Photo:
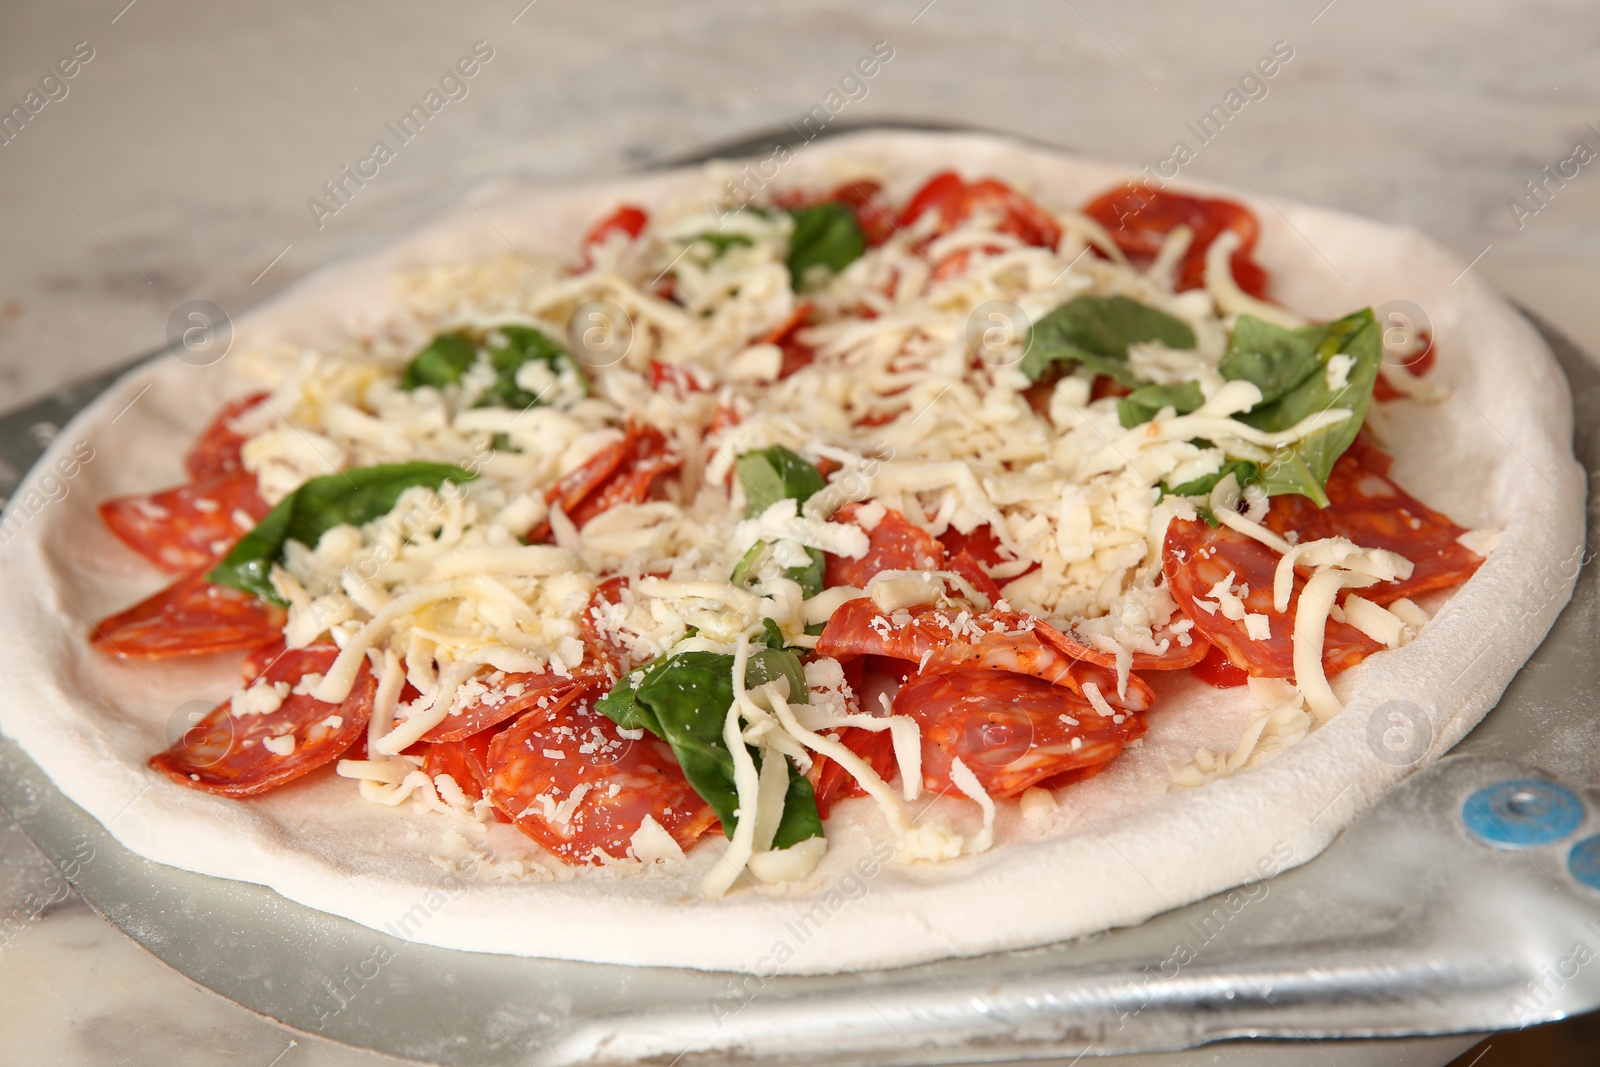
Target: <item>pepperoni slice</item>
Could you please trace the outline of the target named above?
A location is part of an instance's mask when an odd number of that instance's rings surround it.
[[[819,816],[826,819],[835,800],[847,797],[867,795],[852,774],[841,765],[825,756],[818,756],[813,763],[813,784]],[[888,730],[872,731],[856,727],[847,727],[839,732],[839,742],[860,757],[881,777],[887,780],[893,775],[895,765],[892,737]]]
[[[234,400],[225,405],[213,420],[200,434],[185,457],[185,465],[192,481],[198,482],[237,473],[243,470],[242,449],[247,437],[236,432],[232,425],[235,420],[267,399],[268,393],[259,393]]]
[[[1406,372],[1419,377],[1427,374],[1436,363],[1437,351],[1431,331],[1418,329],[1417,337],[1422,343],[1422,347],[1404,360],[1401,365]],[[1390,384],[1386,378],[1380,375],[1374,383],[1373,399],[1384,402],[1402,398],[1404,394]]]
[[[1133,652],[1131,656],[1131,670],[1179,670],[1194,666],[1205,658],[1211,647],[1204,640],[1196,639],[1192,633],[1180,635],[1166,629],[1152,633],[1154,641],[1167,641],[1167,650],[1162,653]],[[1104,667],[1116,669],[1117,655],[1091,645],[1071,630],[1061,631],[1045,624],[1036,627],[1041,638],[1074,659],[1081,659]]]
[[[992,797],[1011,797],[1040,782],[1073,772],[1100,768],[1121,752],[1126,743],[1143,735],[1146,726],[1142,715],[1120,711],[1109,717],[1098,714],[1087,702],[1062,687],[1023,675],[977,670],[963,670],[918,677],[903,688],[895,700],[894,712],[912,716],[921,724],[923,785],[933,793],[956,792],[949,773],[956,758],[965,764]]]
[[[280,637],[287,613],[276,605],[238,590],[204,581],[205,567],[184,576],[170,586],[122,612],[97,622],[91,642],[100,651],[120,658],[158,660],[253,648]]]
[[[268,506],[258,493],[255,476],[242,470],[155,493],[116,498],[99,505],[100,518],[119,539],[162,569],[176,573],[213,563],[269,511]]]
[[[656,478],[681,466],[683,458],[670,448],[664,435],[654,427],[630,419],[621,439],[603,448],[582,465],[561,478],[546,494],[548,504],[560,503],[564,512],[580,529],[595,516],[620,503],[639,503],[646,499]],[[550,534],[550,524],[544,521],[527,537],[530,544],[546,541]]]
[[[799,329],[806,324],[814,305],[807,300],[796,305],[789,318],[760,339],[760,343],[777,345],[783,353],[778,378],[786,378],[809,365],[815,360],[816,353],[812,348],[797,340],[795,336]]]
[[[429,745],[424,758],[424,771],[431,778],[441,774],[448,774],[467,796],[475,800],[482,797],[488,777],[488,748],[499,731],[487,729],[468,737]]]
[[[863,589],[872,577],[884,570],[915,570],[944,569],[945,548],[941,543],[894,509],[887,509],[882,519],[868,534],[869,549],[863,557],[856,559],[827,555],[824,582],[827,588],[845,585]],[[856,522],[859,505],[847,504],[834,514],[834,521],[852,524]]]
[[[945,568],[969,582],[976,590],[987,597],[991,606],[1002,600],[1002,592],[999,586],[971,553],[963,549],[945,564]]]
[[[1005,561],[1000,542],[990,525],[983,524],[964,534],[949,526],[938,538],[950,555],[955,556],[965,552],[986,566],[993,566]]]
[[[1222,651],[1231,663],[1254,677],[1293,678],[1293,619],[1303,583],[1297,576],[1287,614],[1274,610],[1272,585],[1280,555],[1259,542],[1228,527],[1209,528],[1202,520],[1174,519],[1169,525],[1163,548],[1163,569],[1170,591],[1184,615],[1194,621],[1194,630]],[[1329,676],[1352,666],[1383,647],[1346,623],[1329,620],[1325,633],[1324,666]],[[1231,573],[1234,588],[1249,587],[1241,597],[1247,611],[1267,616],[1270,636],[1259,640],[1248,637],[1243,620],[1226,619],[1220,608],[1213,613],[1196,604],[1201,600],[1214,605],[1210,590]]]
[[[659,393],[665,393],[681,399],[692,393],[705,392],[712,388],[696,369],[690,366],[651,360],[649,366],[649,375],[652,388]]]
[[[591,659],[603,667],[608,677],[613,680],[621,676],[630,660],[629,650],[602,624],[611,606],[621,602],[630,580],[625,576],[617,575],[605,579],[597,585],[579,622],[580,637],[586,648],[586,663]]]
[[[325,673],[338,656],[337,646],[322,644],[287,652],[267,668],[255,685],[277,685],[284,694],[277,710],[256,714],[233,715],[230,701],[222,703],[167,750],[151,758],[150,766],[178,783],[201,791],[234,797],[258,795],[300,777],[344,754],[364,733],[372,711],[376,682],[364,663],[349,696],[338,705],[318,701],[308,694],[291,691],[306,674]],[[284,737],[292,738],[292,749],[282,751]]]
[[[525,834],[556,855],[573,863],[595,864],[627,856],[633,836],[649,816],[685,849],[718,822],[714,813],[687,782],[666,743],[648,734],[634,741],[621,736],[613,722],[595,711],[586,698],[555,709],[530,711],[494,739],[489,748],[488,796]]]
[[[1054,248],[1060,242],[1061,228],[1053,217],[1030,199],[999,180],[986,179],[967,184],[951,170],[934,175],[913,197],[901,214],[899,225],[907,228],[930,211],[938,214],[939,222],[934,232],[937,236],[949,232],[975,213],[999,215],[996,230],[1011,234],[1029,245]]]
[[[552,672],[507,674],[503,680],[468,706],[447,718],[421,736],[424,742],[441,742],[461,740],[497,725],[532,708],[552,708],[572,700],[596,682],[596,672],[579,670],[564,676]]]
[[[1208,645],[1208,652],[1202,660],[1194,666],[1194,674],[1202,680],[1216,688],[1231,688],[1246,684],[1249,676],[1246,671],[1234,665],[1220,648]]]
[[[1359,546],[1391,550],[1413,562],[1414,570],[1408,579],[1382,583],[1357,591],[1364,598],[1380,604],[1455,585],[1470,579],[1484,559],[1458,542],[1466,530],[1405,492],[1386,475],[1390,457],[1375,448],[1351,449],[1336,462],[1326,485],[1330,506],[1320,509],[1303,496],[1275,496],[1264,524],[1281,535],[1295,531],[1300,543],[1330,537],[1345,537]]]
[[[1239,287],[1257,298],[1264,298],[1269,281],[1267,273],[1252,257],[1259,234],[1259,222],[1248,208],[1229,200],[1207,199],[1160,190],[1147,183],[1127,183],[1097,197],[1084,207],[1083,213],[1101,224],[1128,258],[1146,264],[1158,254],[1168,234],[1178,226],[1187,226],[1194,235],[1176,270],[1176,288],[1181,291],[1204,287],[1206,254],[1213,241],[1229,230],[1239,235],[1240,244],[1231,257],[1232,272]]]
[[[1140,712],[1151,707],[1153,692],[1139,677],[1130,674],[1125,697],[1118,694],[1116,671],[1067,652],[1076,645],[1063,635],[1025,613],[993,610],[978,612],[925,607],[886,615],[868,598],[857,598],[842,605],[830,618],[816,644],[816,654],[842,659],[860,655],[886,656],[916,663],[922,675],[961,670],[986,670],[1027,675],[1068,688],[1081,696],[1085,684],[1093,683],[1111,706]]]
[[[638,238],[648,223],[648,214],[643,208],[629,204],[623,204],[615,212],[595,224],[584,237],[581,245],[583,256],[583,269],[588,269],[592,264],[592,252],[598,247],[605,244],[613,234],[622,233],[631,241]]]

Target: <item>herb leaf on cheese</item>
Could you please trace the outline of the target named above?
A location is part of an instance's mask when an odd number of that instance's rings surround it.
[[[813,495],[824,488],[825,480],[817,467],[784,446],[775,445],[767,448],[744,453],[735,461],[735,469],[746,497],[745,517],[756,517],[780,500],[793,498],[801,506]],[[798,583],[807,598],[817,595],[823,588],[825,561],[824,553],[814,548],[807,548],[809,563],[786,568],[785,575]],[[771,546],[763,541],[754,544],[736,566],[730,578],[732,584],[749,589],[756,583],[771,555]]]
[[[1228,349],[1218,364],[1218,370],[1225,379],[1250,381],[1262,391],[1262,404],[1272,403],[1303,382],[1324,365],[1318,355],[1318,347],[1327,335],[1324,326],[1310,326],[1293,329],[1284,328],[1247,315],[1241,315],[1234,325]]]
[[[1031,380],[1037,381],[1054,362],[1075,362],[1091,373],[1108,375],[1127,387],[1138,387],[1140,380],[1127,363],[1129,345],[1157,341],[1175,350],[1193,349],[1197,343],[1192,329],[1178,318],[1121,295],[1108,297],[1079,296],[1057,307],[1034,324],[1020,369]]]
[[[543,364],[551,387],[560,386],[563,395],[588,395],[588,382],[580,364],[566,349],[541,330],[529,326],[510,324],[493,328],[479,337],[466,331],[453,331],[438,335],[414,357],[401,376],[401,388],[408,391],[427,385],[440,390],[450,385],[458,385],[480,358],[486,359],[495,372],[494,382],[480,394],[477,405],[522,409],[547,403],[543,394],[549,390],[531,391],[518,384],[519,371],[532,361]]]
[[[327,531],[341,525],[358,526],[390,513],[405,490],[417,485],[437,489],[446,482],[462,485],[476,478],[476,474],[451,465],[426,462],[411,462],[358,468],[309,480],[282,500],[207,573],[206,580],[240,589],[279,604],[285,603],[268,580],[272,566],[282,561],[285,543],[291,539],[313,548]]]
[[[1298,494],[1306,496],[1322,506],[1329,504],[1324,488],[1335,461],[1350,446],[1363,424],[1381,362],[1382,352],[1380,330],[1371,309],[1364,309],[1336,321],[1304,329],[1318,334],[1315,345],[1317,369],[1269,403],[1259,404],[1249,412],[1235,416],[1239,421],[1268,432],[1282,431],[1319,412],[1338,408],[1349,409],[1350,417],[1274,453],[1271,460],[1261,467],[1256,481],[1269,495]],[[1340,355],[1349,359],[1341,375],[1330,374],[1330,362]]]
[[[685,651],[659,660],[644,670],[635,685],[625,676],[595,707],[623,728],[645,729],[669,743],[690,785],[716,811],[726,836],[732,837],[739,805],[732,757],[722,736],[726,716],[734,701],[732,678],[734,656],[704,651]],[[821,836],[822,828],[811,784],[789,764],[789,785],[783,814],[772,847],[782,849],[810,837]],[[747,684],[753,687],[782,676],[790,679],[790,702],[804,703],[809,695],[800,661],[793,652],[769,648],[752,654],[746,670]],[[753,749],[749,750],[759,766],[761,756]],[[785,758],[775,752],[770,758]]]
[[[837,274],[862,255],[866,247],[866,241],[854,214],[842,204],[832,201],[788,212],[794,222],[787,259],[792,288],[797,292],[809,286],[819,276]]]
[[[1117,402],[1119,421],[1124,428],[1130,428],[1151,421],[1162,408],[1173,407],[1178,415],[1185,415],[1199,408],[1205,402],[1197,381],[1188,381],[1177,385],[1150,384],[1139,388]]]
[[[1225,461],[1216,473],[1203,476],[1175,486],[1162,486],[1158,494],[1158,500],[1163,496],[1168,495],[1190,497],[1209,495],[1216,486],[1230,474],[1234,475],[1238,485],[1242,487],[1254,481],[1258,473],[1258,465],[1248,460],[1230,459]]]

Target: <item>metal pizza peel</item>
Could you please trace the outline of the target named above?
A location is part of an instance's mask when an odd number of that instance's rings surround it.
[[[421,1063],[495,1065],[942,1064],[1119,1056],[1124,1063],[1174,1064],[1172,1057],[1136,1055],[1246,1038],[1222,1063],[1349,1062],[1337,1050],[1377,1046],[1322,1041],[1478,1033],[1559,1019],[1600,1007],[1600,787],[1594,697],[1600,689],[1600,575],[1591,543],[1571,602],[1492,712],[1449,756],[1414,773],[1310,862],[1260,882],[1094,937],[1038,948],[873,972],[777,978],[498,956],[417,945],[296,904],[266,888],[165,867],[132,854],[60,792],[11,740],[0,737],[0,803],[97,912],[171,967],[229,1000],[300,1031]],[[9,494],[58,429],[127,368],[65,389],[0,421],[0,493]],[[1600,364],[1548,325],[1533,319],[1568,375],[1575,404],[1576,454],[1592,475],[1600,472]],[[1381,741],[1401,762],[1421,758],[1414,731],[1428,726],[1400,716]],[[772,144],[770,137],[718,149],[717,156],[744,155]],[[73,862],[88,846],[95,862]]]

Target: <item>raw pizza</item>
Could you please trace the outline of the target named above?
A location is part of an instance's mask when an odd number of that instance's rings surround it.
[[[91,687],[121,676],[217,693],[151,735],[114,710],[62,732],[143,783],[111,829],[137,849],[188,867],[257,881],[372,925],[404,912],[402,935],[453,947],[750,970],[835,970],[1032,944],[1128,921],[1306,858],[1404,771],[1440,753],[1486,710],[1566,597],[1527,602],[1513,633],[1483,605],[1573,544],[1581,499],[1560,420],[1528,416],[1561,388],[1545,352],[1483,291],[1435,296],[1438,331],[1396,328],[1374,310],[1413,238],[1342,242],[1359,286],[1331,285],[1240,199],[1137,182],[986,140],[899,136],[806,150],[770,181],[716,167],[607,191],[505,198],[549,232],[538,257],[489,255],[451,226],[379,261],[306,284],[298,300],[323,312],[295,323],[293,298],[206,380],[225,399],[184,448],[170,424],[139,452],[185,479],[95,500],[107,537],[25,541],[46,556],[87,544],[125,573],[157,590],[73,621],[44,668],[83,662]],[[1372,708],[1405,699],[1430,737],[1403,761],[1370,745]],[[1523,382],[1486,402],[1493,378],[1473,314],[1519,343]],[[1492,427],[1527,435],[1557,480],[1538,485],[1483,438]],[[821,903],[823,937],[757,966],[783,919]],[[56,769],[48,741],[29,751],[96,815],[102,798]],[[461,892],[436,907],[418,905],[430,862]],[[1318,234],[1370,236],[1377,228],[1325,216]],[[265,841],[292,806],[303,838]],[[962,926],[956,911],[978,899],[996,920]],[[92,469],[133,490],[112,450]],[[174,385],[194,367],[165,368],[157,387],[181,407]],[[1494,655],[1468,663],[1486,633]],[[180,826],[207,841],[172,845]]]

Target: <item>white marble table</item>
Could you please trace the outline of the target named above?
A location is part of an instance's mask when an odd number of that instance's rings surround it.
[[[922,119],[1006,129],[1103,157],[1159,165],[1180,138],[1198,150],[1183,174],[1339,207],[1424,230],[1594,351],[1600,343],[1600,161],[1531,199],[1523,186],[1569,158],[1580,139],[1600,152],[1600,22],[1584,0],[1548,0],[1534,9],[1505,0],[1325,0],[1125,5],[1101,0],[980,4],[965,0],[740,5],[668,0],[585,5],[572,0],[326,5],[290,0],[223,5],[157,0],[61,0],[0,10],[0,110],[25,105],[30,90],[54,96],[0,147],[0,408],[10,408],[164,343],[167,320],[179,302],[203,297],[239,313],[318,266],[375,244],[459,200],[491,173],[551,179],[618,171],[803,117],[857,59],[885,40],[895,54],[840,120]],[[0,1062],[22,1064],[288,1067],[381,1062],[376,1058],[291,1034],[187,984],[67,896],[30,919],[36,903],[62,890],[0,814],[0,913],[28,920],[0,946]],[[494,55],[431,122],[319,229],[308,204],[480,40]],[[1294,56],[1203,146],[1189,129],[1280,41]],[[1464,1041],[1361,1048],[1318,1047],[1315,1062],[1444,1063]],[[72,79],[38,83],[83,41]],[[1185,1062],[1242,1062],[1238,1053],[1205,1053]]]

